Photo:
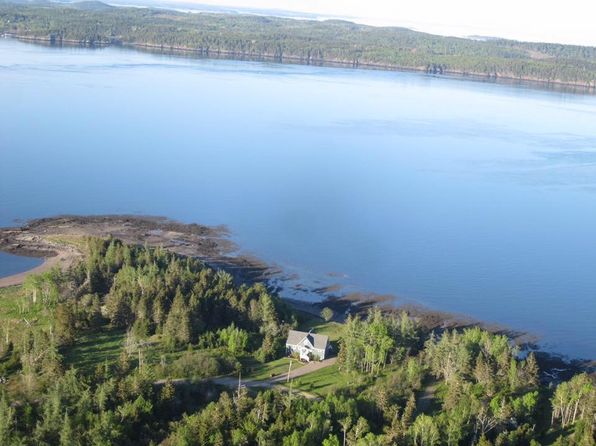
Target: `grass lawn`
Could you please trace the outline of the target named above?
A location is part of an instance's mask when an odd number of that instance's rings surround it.
[[[3,338],[7,336],[12,342],[16,343],[20,342],[21,337],[28,325],[45,328],[49,325],[48,313],[41,303],[33,304],[21,286],[10,286],[12,287],[0,288],[0,334]]]
[[[242,363],[249,372],[244,376],[248,379],[254,379],[261,380],[266,379],[288,372],[290,360],[291,359],[286,357],[265,363],[261,363],[250,357],[242,358]],[[304,365],[302,363],[292,358],[292,371]]]
[[[113,329],[105,326],[96,330],[85,333],[77,338],[74,345],[65,347],[62,352],[64,356],[64,361],[67,367],[72,366],[84,373],[93,373],[97,365],[103,364],[106,362],[111,365],[117,363],[123,347],[126,334],[125,330],[119,329]],[[159,364],[163,358],[168,364],[177,359],[185,353],[186,349],[170,352],[163,349],[160,342],[156,339],[149,339],[148,344],[143,350],[144,359],[145,363],[153,365]],[[133,367],[136,367],[137,357],[135,353],[132,353],[130,358]]]
[[[12,287],[0,288],[0,321],[10,320],[21,321],[25,318],[30,322],[36,321],[42,323],[47,323],[47,318],[42,303],[33,304],[21,286],[10,286]]]
[[[344,387],[349,386],[358,381],[358,377],[347,373],[340,372],[336,363],[334,365],[321,369],[312,373],[307,374],[293,380],[293,387],[307,392],[323,396],[333,391]]]
[[[87,333],[77,339],[75,344],[69,347],[65,348],[63,352],[66,367],[72,366],[84,373],[93,373],[97,365],[107,362],[111,364],[117,361],[123,345],[125,331],[120,329],[105,329]]]
[[[299,325],[297,329],[303,331],[308,331],[312,329],[314,333],[328,335],[331,342],[337,342],[340,337],[343,324],[331,321],[327,322],[321,318],[312,314],[295,310],[299,317]]]

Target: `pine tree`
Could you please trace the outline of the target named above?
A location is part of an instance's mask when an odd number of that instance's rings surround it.
[[[414,413],[416,410],[416,402],[414,394],[411,394],[408,400],[405,408],[401,418],[401,422],[403,431],[407,430],[411,424],[413,419]]]
[[[170,349],[180,345],[185,345],[189,343],[191,339],[190,313],[180,289],[178,289],[171,308],[168,314],[164,328],[164,341]]]
[[[10,444],[10,440],[12,437],[14,427],[15,419],[15,411],[9,404],[5,394],[3,393],[0,402],[0,438],[7,443],[5,444]]]
[[[66,412],[64,418],[63,424],[62,428],[60,432],[60,446],[73,446],[78,443],[75,439],[75,435],[72,428],[70,418]]]
[[[477,446],[492,446],[492,443],[483,435],[479,440],[477,444]]]
[[[528,386],[533,387],[538,386],[539,382],[539,373],[540,375],[539,367],[537,363],[536,358],[533,352],[531,352],[526,359],[524,366],[524,373],[526,382]]]
[[[70,305],[66,303],[62,303],[57,305],[55,312],[55,333],[57,340],[60,345],[69,345],[74,342],[76,330],[75,331],[76,317]]]

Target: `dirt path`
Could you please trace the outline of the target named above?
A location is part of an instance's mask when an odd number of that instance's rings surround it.
[[[295,370],[291,371],[289,379],[287,373],[275,377],[270,379],[262,380],[244,380],[240,383],[249,388],[273,388],[284,391],[288,391],[291,386],[291,380],[312,373],[316,371],[330,366],[336,363],[337,358],[335,357],[321,361],[311,362]],[[238,384],[238,379],[233,377],[227,376],[212,379],[209,381],[232,388],[237,388]],[[301,395],[308,399],[320,399],[317,395],[300,390],[292,389],[292,393]]]
[[[287,383],[287,373],[270,379],[262,380],[257,380],[251,379],[241,380],[241,386],[249,388],[262,388],[275,389],[288,392],[290,384]],[[337,358],[330,358],[320,362],[312,362],[302,367],[291,372],[290,376],[290,380],[316,371],[330,366],[336,363]],[[211,382],[215,384],[220,385],[234,389],[238,389],[239,381],[237,377],[229,376],[223,376],[201,380],[198,382]],[[292,389],[292,393],[300,395],[308,399],[319,399],[320,397],[311,393],[296,389]],[[192,380],[182,378],[170,380],[174,384],[190,384]],[[166,381],[164,378],[155,382],[158,385],[163,385]]]
[[[245,380],[241,381],[241,385],[248,388],[261,388],[276,389],[282,391],[289,391],[289,388],[271,380]],[[225,386],[233,389],[238,387],[238,379],[233,377],[222,377],[208,380],[216,384]],[[315,399],[319,398],[318,396],[310,393],[295,389],[292,389],[292,393],[300,395],[308,399]]]
[[[242,380],[240,384],[244,387],[249,388],[257,388],[276,389],[282,391],[289,391],[289,388],[281,384],[268,380],[250,380]],[[198,381],[203,383],[208,382],[227,387],[231,389],[237,389],[239,384],[237,377],[229,376],[221,376],[223,377],[218,377],[200,380]],[[301,390],[292,389],[292,393],[300,395],[308,399],[318,399],[318,396]],[[169,380],[175,385],[189,384],[193,382],[192,380],[183,378]],[[155,382],[156,385],[163,385],[168,380],[162,379]]]
[[[421,412],[425,412],[430,409],[435,397],[436,390],[438,386],[438,383],[434,382],[429,385],[425,387],[421,393],[417,397],[417,407]]]

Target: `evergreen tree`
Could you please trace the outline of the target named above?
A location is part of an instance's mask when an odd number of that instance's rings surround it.
[[[55,312],[55,334],[58,342],[62,345],[68,345],[74,342],[76,331],[75,327],[76,327],[77,320],[71,306],[67,303],[62,303],[57,305]]]
[[[4,392],[3,391],[0,400],[0,438],[7,443],[5,444],[10,444],[12,438],[15,425],[15,411],[10,405]]]
[[[74,446],[79,443],[75,440],[75,435],[72,428],[70,418],[67,413],[65,413],[62,428],[60,432],[60,446]]]
[[[190,313],[183,296],[180,290],[178,290],[168,314],[164,328],[163,335],[165,344],[170,348],[188,344],[191,340]]]

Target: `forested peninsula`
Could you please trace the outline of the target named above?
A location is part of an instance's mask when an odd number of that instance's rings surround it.
[[[454,74],[484,78],[539,82],[554,85],[568,85],[592,91],[596,88],[596,48],[570,45],[520,42],[501,39],[478,40],[437,36],[396,27],[372,27],[339,20],[314,21],[231,14],[185,13],[161,9],[112,7],[99,2],[86,2],[70,4],[38,3],[21,4],[0,2],[0,34],[60,44],[133,46],[164,51],[184,51],[198,56],[264,60],[319,65],[335,65],[393,70],[413,70],[436,74]]]
[[[559,377],[548,373],[538,356],[521,354],[506,336],[473,326],[452,330],[429,327],[405,311],[355,308],[349,315],[323,302],[316,314],[281,298],[266,285],[206,264],[205,259],[222,258],[221,230],[155,218],[114,216],[42,218],[23,227],[0,229],[0,250],[63,253],[71,260],[39,274],[30,274],[21,285],[0,288],[0,442],[4,445],[161,445],[404,446],[472,445],[493,446],[593,446],[596,423],[596,388],[594,376],[577,369]],[[313,333],[329,343],[328,358],[303,363],[285,347],[291,330]]]

